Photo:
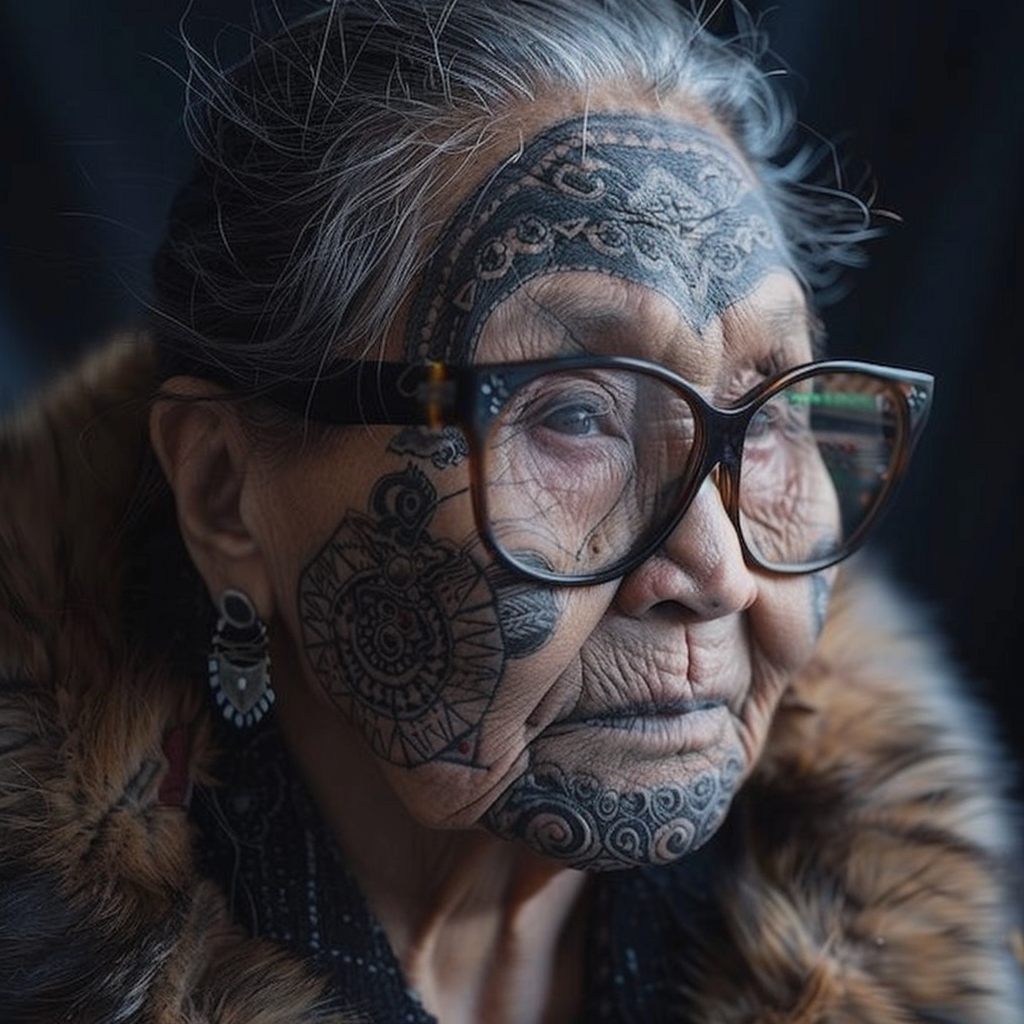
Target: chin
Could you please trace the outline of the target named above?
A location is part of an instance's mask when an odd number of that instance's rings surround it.
[[[481,824],[501,839],[521,842],[545,858],[575,869],[604,871],[669,864],[699,849],[720,827],[743,777],[744,761],[738,749],[730,752],[715,765],[676,778],[659,772],[660,779],[627,785],[603,780],[591,771],[544,761],[527,769],[485,814]]]

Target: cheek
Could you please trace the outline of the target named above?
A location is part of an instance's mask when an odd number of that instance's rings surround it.
[[[756,445],[747,444],[744,449],[740,506],[744,535],[748,544],[757,555],[768,563],[790,563],[808,560],[834,551],[841,539],[842,520],[835,488],[816,447],[812,445],[776,446],[767,451],[758,451]]]
[[[824,628],[833,589],[838,571],[836,566],[831,568],[812,574],[808,578],[812,593],[812,605],[815,639],[819,637]]]
[[[508,629],[503,678],[489,710],[481,748],[481,762],[502,773],[510,770],[542,732],[577,706],[583,693],[584,675],[581,652],[614,595],[614,584],[586,588],[553,590],[537,584],[518,582],[510,591],[498,590],[498,608],[515,607],[515,614],[503,617],[503,628]],[[530,647],[514,641],[518,635],[530,639]]]
[[[495,562],[477,536],[467,489],[459,485],[459,469],[429,476],[411,463],[401,470],[382,476],[370,490],[363,510],[348,510],[330,538],[303,568],[298,585],[298,635],[315,683],[358,728],[379,758],[407,768],[437,760],[477,764],[481,722],[494,705],[500,682],[551,674],[549,642],[562,632],[564,603],[558,592],[524,579]],[[576,646],[556,644],[555,660],[564,661]],[[528,707],[530,697],[516,684],[519,707]]]
[[[748,643],[750,655],[751,683],[743,700],[735,709],[736,734],[741,749],[744,776],[754,767],[763,753],[780,700],[793,679],[811,660],[821,631],[835,574],[833,569],[805,576],[761,578],[758,601],[748,611]]]
[[[801,576],[768,578],[761,579],[759,599],[750,610],[750,646],[755,663],[770,671],[771,677],[780,681],[776,689],[780,690],[791,677],[805,666],[812,656],[824,624],[835,575],[835,569]]]
[[[502,676],[506,657],[496,596],[485,572],[468,549],[443,535],[454,515],[439,516],[438,492],[426,473],[410,464],[400,471],[382,476],[371,490],[365,511],[349,510],[331,538],[303,570],[297,587],[301,643],[316,682],[363,736],[376,756],[401,767],[413,767],[436,760],[474,763],[480,724]]]
[[[578,655],[581,642],[609,603],[611,587],[563,592],[527,581],[497,564],[482,545],[473,525],[469,499],[456,468],[429,475],[408,462],[403,468],[383,476],[367,491],[363,509],[346,511],[330,538],[305,565],[298,583],[297,630],[308,680],[358,732],[411,813],[429,825],[470,825],[508,780],[522,771],[529,741],[577,696],[566,668]]]

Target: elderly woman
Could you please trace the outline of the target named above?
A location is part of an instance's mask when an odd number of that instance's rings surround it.
[[[984,727],[902,602],[867,571],[838,570],[886,505],[927,416],[932,381],[926,374],[822,358],[812,294],[870,227],[855,199],[799,183],[803,161],[780,161],[790,119],[756,60],[757,39],[725,44],[670,0],[348,0],[286,27],[225,76],[196,56],[188,124],[199,154],[157,258],[151,337],[120,340],[4,428],[0,506],[0,1016],[4,1021],[387,1022],[1006,1022],[1020,1020],[1006,812],[995,784],[1002,770]]]

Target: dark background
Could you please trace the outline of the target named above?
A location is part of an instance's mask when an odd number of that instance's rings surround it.
[[[899,212],[903,223],[870,247],[871,269],[857,274],[851,295],[826,310],[832,353],[933,370],[938,379],[935,409],[910,479],[873,547],[929,611],[1016,755],[1024,764],[1024,704],[1014,650],[1021,624],[1022,414],[1024,410],[1024,317],[1019,300],[1024,281],[1024,5],[1017,0],[776,0],[748,6],[763,13],[776,55],[792,70],[791,86],[808,125],[869,161],[878,182],[879,206]],[[184,63],[176,28],[186,0],[0,0],[0,190],[0,412],[81,350],[137,316],[146,291],[147,260],[158,238],[171,191],[188,163],[179,121]],[[252,0],[198,0],[188,18],[190,36],[207,48],[224,24],[251,24]],[[220,37],[229,57],[233,42]]]

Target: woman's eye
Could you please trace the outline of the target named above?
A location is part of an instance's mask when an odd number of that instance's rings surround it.
[[[746,431],[745,440],[763,445],[779,443],[798,444],[807,439],[811,429],[808,417],[807,403],[798,395],[785,393],[776,397],[758,409],[751,418]]]
[[[746,431],[747,440],[763,437],[777,425],[778,411],[771,405],[765,405],[758,409],[750,421]]]
[[[599,419],[601,411],[591,406],[575,405],[560,407],[544,415],[540,421],[542,426],[558,433],[573,436],[584,436],[596,433],[599,428]]]

